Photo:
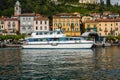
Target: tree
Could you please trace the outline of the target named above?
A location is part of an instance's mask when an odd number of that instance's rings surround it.
[[[107,7],[110,7],[111,5],[111,4],[110,0],[106,0]]]

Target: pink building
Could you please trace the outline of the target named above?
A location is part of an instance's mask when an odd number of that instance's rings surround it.
[[[19,32],[19,21],[17,19],[13,18],[5,18],[4,23],[4,29],[7,34],[17,34],[15,33]]]

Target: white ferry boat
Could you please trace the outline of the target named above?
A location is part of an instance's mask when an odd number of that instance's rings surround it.
[[[89,41],[84,39],[85,38],[79,37],[66,37],[66,36],[63,31],[59,30],[54,30],[56,31],[47,31],[37,32],[33,32],[31,35],[31,37],[27,38],[25,42],[23,43],[22,48],[29,49],[33,49],[31,48],[35,49],[39,49],[37,48],[42,49],[78,49],[76,48],[81,49],[79,48],[83,49],[87,49],[92,47],[94,43],[93,41]]]

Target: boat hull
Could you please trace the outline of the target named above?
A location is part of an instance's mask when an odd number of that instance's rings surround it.
[[[91,43],[87,44],[89,43],[81,43],[67,44],[54,44],[50,43],[52,44],[32,44],[22,45],[22,48],[25,49],[87,49],[92,48],[93,44]]]

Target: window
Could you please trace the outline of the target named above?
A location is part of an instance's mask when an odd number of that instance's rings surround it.
[[[69,32],[69,27],[68,30]]]
[[[56,22],[54,25],[55,26],[57,26]]]
[[[10,29],[10,25],[11,25],[9,21],[8,23],[8,29]]]
[[[45,30],[47,30],[47,26],[45,26]]]
[[[26,22],[28,19],[29,18],[26,18]]]
[[[23,18],[23,21],[25,21],[25,18]]]
[[[78,26],[78,23],[76,23],[75,26]]]
[[[42,24],[42,21],[40,21],[40,24]]]
[[[23,26],[22,29],[23,30],[27,29]]]
[[[42,30],[42,26],[40,26],[40,30]]]
[[[29,18],[29,22],[31,19],[32,18]]]
[[[46,24],[47,24],[46,20],[45,23]]]
[[[98,25],[101,26],[101,24]]]
[[[111,25],[112,27],[112,24]]]
[[[38,39],[34,39],[34,41],[38,41]]]
[[[107,24],[104,25],[107,26]]]
[[[38,24],[38,21],[36,21],[36,24]]]
[[[78,27],[77,29],[76,27],[76,31],[79,31]]]
[[[36,26],[36,30],[38,30],[38,26]]]
[[[70,26],[70,23],[67,23],[67,26]]]
[[[118,24],[119,23],[116,23],[116,27]]]

